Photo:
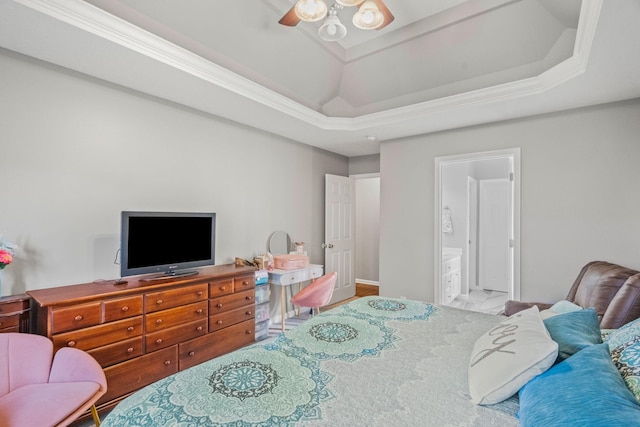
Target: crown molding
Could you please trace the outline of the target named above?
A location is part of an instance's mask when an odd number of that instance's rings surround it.
[[[541,93],[581,75],[586,69],[603,0],[584,0],[582,4],[573,55],[566,60],[534,77],[406,106],[352,118],[330,117],[292,100],[144,30],[81,0],[12,0],[12,1],[116,44],[217,86],[320,129],[338,131],[357,131],[376,126],[399,124],[407,120],[470,106],[489,105],[495,102],[520,98]]]

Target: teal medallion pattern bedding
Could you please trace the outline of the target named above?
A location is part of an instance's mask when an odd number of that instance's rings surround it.
[[[102,427],[167,426],[264,427],[269,426],[379,426],[404,425],[437,426],[516,426],[517,401],[511,400],[492,408],[471,404],[467,382],[467,367],[473,343],[484,332],[501,321],[502,317],[470,312],[403,299],[365,297],[313,317],[301,325],[267,341],[252,345],[185,370],[145,387],[122,401],[103,421]]]

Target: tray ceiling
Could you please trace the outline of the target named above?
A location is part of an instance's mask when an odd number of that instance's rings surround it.
[[[563,89],[584,79],[589,66],[597,70],[603,60],[591,54],[600,32],[603,44],[623,36],[610,20],[622,18],[621,27],[640,15],[637,1],[621,0],[614,6],[600,0],[436,0],[428,1],[384,0],[397,19],[381,31],[360,31],[349,23],[353,10],[345,9],[338,14],[349,30],[342,42],[324,42],[315,35],[320,23],[301,23],[291,29],[276,22],[294,4],[292,0],[175,1],[143,0],[69,0],[53,2],[42,0],[8,0],[0,3],[0,46],[136,90],[347,156],[378,153],[380,141],[418,134],[640,96],[639,83],[633,82],[624,90],[606,90],[598,97],[579,94],[568,100]],[[617,47],[628,53],[638,49],[628,43]],[[637,59],[627,61],[630,67],[637,67]]]

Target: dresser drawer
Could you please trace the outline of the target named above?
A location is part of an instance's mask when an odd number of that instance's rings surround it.
[[[145,328],[146,333],[158,331],[176,326],[185,323],[207,318],[208,314],[208,302],[206,301],[196,303],[151,313],[145,316]]]
[[[234,288],[235,292],[240,292],[251,289],[255,287],[255,274],[250,274],[252,275],[247,275],[238,277],[234,279]]]
[[[212,315],[248,305],[254,304],[255,300],[255,289],[252,290],[241,292],[226,296],[215,298],[209,300],[209,314]]]
[[[74,347],[83,350],[88,350],[114,343],[134,337],[142,335],[142,316],[122,320],[88,328],[82,330],[53,335],[52,340],[56,350],[62,347]]]
[[[218,313],[209,317],[209,331],[212,332],[243,321],[255,318],[255,307],[253,305],[224,312]]]
[[[52,313],[52,325],[51,327],[52,333],[62,332],[82,328],[99,324],[101,319],[101,314],[102,302],[95,302],[95,303],[58,308],[53,308]]]
[[[184,324],[149,334],[145,335],[145,342],[146,354],[181,342],[187,340],[203,335],[207,333],[207,318],[194,322]]]
[[[1,330],[12,328],[11,332],[13,332],[13,328],[18,328],[20,320],[20,314],[13,314],[15,315],[10,315],[2,317],[0,317],[0,330]]]
[[[206,300],[208,297],[208,283],[201,284],[171,289],[145,294],[144,299],[145,312],[148,313]]]
[[[173,346],[160,351],[145,355],[138,358],[120,363],[104,369],[108,387],[106,394],[95,404],[98,405],[135,391],[160,379],[175,373],[178,371],[178,357],[177,346]]]
[[[102,303],[103,307],[103,323],[119,320],[126,318],[137,316],[142,314],[143,304],[143,299],[142,295],[131,297],[107,300]]]
[[[131,339],[108,345],[87,351],[91,355],[98,361],[102,367],[107,367],[142,355],[143,341],[142,335]]]
[[[229,279],[221,280],[209,283],[209,297],[216,297],[231,294],[234,292],[234,279],[233,278]]]
[[[207,334],[207,335],[190,340],[179,344],[178,348],[179,358],[179,370],[183,370],[216,357],[219,353],[215,347],[217,338],[212,334]]]
[[[4,302],[0,303],[0,315],[14,313],[23,311],[29,308],[29,304],[28,301],[22,300],[12,301]]]
[[[254,319],[252,319],[220,330],[209,334],[208,336],[213,336],[215,339],[213,347],[214,351],[214,357],[230,352],[244,346],[255,342],[255,323]]]

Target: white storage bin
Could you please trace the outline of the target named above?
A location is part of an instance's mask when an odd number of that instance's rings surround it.
[[[255,319],[256,323],[264,321],[269,319],[269,304],[267,303],[263,303],[265,304],[256,305],[255,314]]]
[[[264,303],[269,301],[269,296],[270,290],[268,285],[259,285],[261,286],[256,286],[255,295],[255,300],[256,304],[259,304]]]

